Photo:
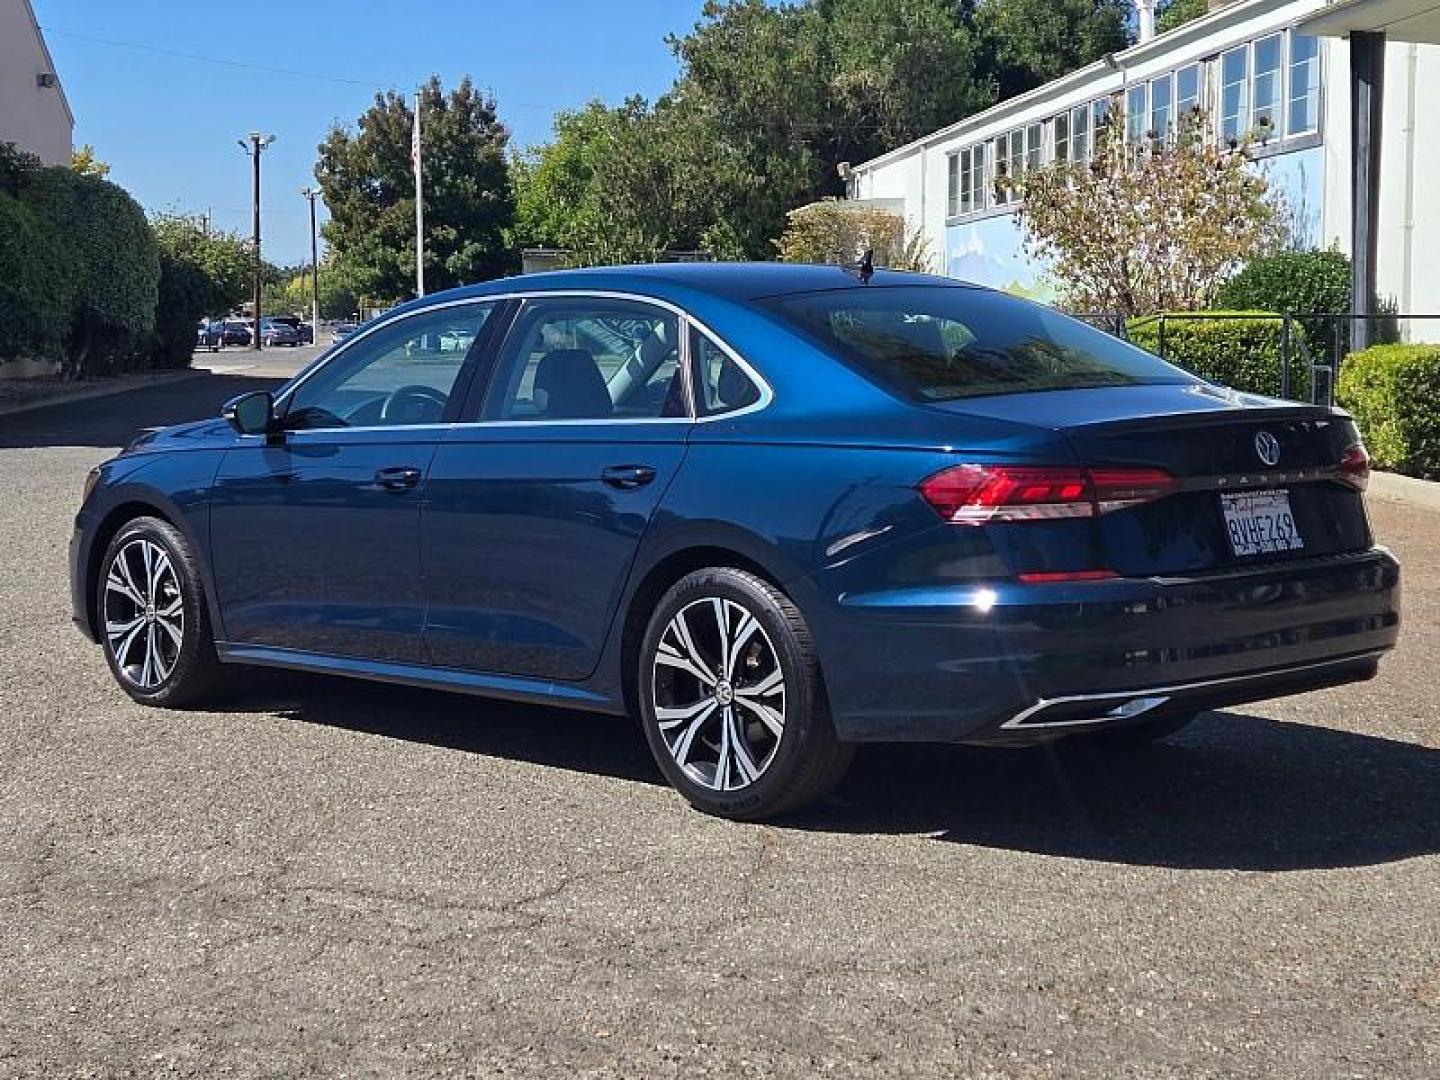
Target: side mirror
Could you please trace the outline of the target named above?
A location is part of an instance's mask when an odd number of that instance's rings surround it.
[[[221,416],[240,434],[269,434],[273,429],[275,420],[274,413],[274,399],[268,391],[255,391],[240,395],[226,402],[221,409]]]

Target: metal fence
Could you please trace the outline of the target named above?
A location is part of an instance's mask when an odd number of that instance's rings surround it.
[[[1306,365],[1310,370],[1308,401],[1333,406],[1336,377],[1353,340],[1357,323],[1366,323],[1370,345],[1413,340],[1440,340],[1440,314],[1415,314],[1394,312],[1305,314],[1250,312],[1197,312],[1161,313],[1131,318],[1111,312],[1079,312],[1072,315],[1113,335],[1130,340],[1130,326],[1137,322],[1156,325],[1156,351],[1162,359],[1172,359],[1167,353],[1166,324],[1204,320],[1281,320],[1281,351],[1280,397],[1290,399],[1296,367]]]

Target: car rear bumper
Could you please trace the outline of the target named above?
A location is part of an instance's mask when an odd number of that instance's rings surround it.
[[[1400,567],[1387,550],[1375,548],[1362,552],[1218,574],[1040,585],[1005,583],[910,588],[846,596],[822,646],[827,685],[838,733],[853,741],[919,740],[1022,744],[1183,712],[1240,704],[1373,677],[1379,656],[1394,645],[1399,628]]]

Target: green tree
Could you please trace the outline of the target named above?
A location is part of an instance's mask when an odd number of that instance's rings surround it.
[[[926,272],[933,270],[933,263],[922,235],[917,232],[907,233],[904,216],[871,207],[861,207],[839,200],[827,199],[790,211],[785,231],[776,244],[783,261],[845,265],[853,264],[870,252],[875,266]]]
[[[1124,113],[1117,107],[1096,133],[1093,160],[1087,163],[1058,162],[1026,174],[1020,182],[1025,200],[1016,214],[1026,231],[1026,253],[1051,265],[1065,303],[1074,309],[1135,315],[1203,308],[1212,302],[1221,284],[1248,260],[1272,250],[1280,238],[1279,209],[1263,174],[1250,166],[1245,143],[1235,150],[1218,146],[1207,136],[1207,119],[1199,110],[1191,114],[1174,140],[1137,147],[1124,143]]]
[[[160,269],[157,245],[144,212],[124,190],[107,181],[66,168],[54,167],[39,170],[24,182],[20,198],[67,237],[78,257],[78,288],[62,371],[69,376],[110,373],[136,366],[143,358],[142,344],[154,324]]]
[[[87,143],[72,152],[71,168],[80,174],[100,179],[106,179],[111,171],[111,165],[97,158],[93,146]]]
[[[984,70],[997,84],[1000,101],[1022,93],[1128,46],[1128,4],[1123,0],[984,0],[974,9],[973,20],[985,65]]]
[[[196,326],[201,317],[223,315],[239,304],[249,291],[253,261],[253,247],[236,236],[208,231],[201,220],[193,216],[163,215],[151,222],[160,259],[160,269],[154,327],[150,337],[148,355],[153,367],[187,367],[194,348]]]
[[[503,235],[514,213],[505,149],[510,133],[497,117],[494,98],[477,90],[468,76],[447,95],[436,76],[422,88],[423,172],[425,208],[425,271],[427,291],[500,276],[513,263]],[[323,232],[333,251],[354,270],[367,296],[392,300],[414,295],[414,185],[410,154],[413,112],[405,97],[389,91],[378,96],[353,129],[337,125],[320,146],[316,173],[331,217]]]
[[[0,189],[0,359],[60,357],[70,329],[79,275],[79,259],[61,230],[11,195]]]
[[[1209,9],[1209,0],[1170,0],[1159,13],[1156,22],[1157,32],[1164,33],[1205,15]]]

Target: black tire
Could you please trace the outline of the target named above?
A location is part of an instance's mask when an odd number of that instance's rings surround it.
[[[679,580],[662,598],[651,617],[640,651],[638,681],[642,726],[655,759],[669,782],[698,810],[734,820],[756,820],[786,813],[819,799],[842,778],[853,756],[853,747],[837,740],[813,643],[803,615],[785,594],[753,573],[720,566],[696,571]],[[742,637],[747,614],[758,625],[735,651],[733,682],[712,670],[719,682],[708,684],[686,670],[677,672],[668,661],[657,660],[665,640],[668,656],[675,656],[673,622],[679,614],[710,611],[718,600],[725,615],[712,615],[708,632],[697,626],[691,635],[699,653],[710,653],[707,670],[716,666],[718,647],[706,650],[705,640],[717,644],[721,617]],[[698,721],[668,721],[675,742],[702,759],[681,765],[661,724],[657,696],[668,699],[680,694],[680,684],[687,686],[678,710],[700,708],[708,699],[715,710]],[[720,751],[733,731],[745,752],[732,751],[722,768]],[[768,708],[772,721],[760,722],[761,712],[745,702],[763,703],[761,698],[780,708]],[[757,675],[742,683],[741,666],[752,664]],[[742,785],[728,789],[732,761]],[[762,683],[774,683],[776,670],[780,673],[779,687],[760,693]],[[772,725],[774,715],[784,716],[777,735]],[[699,724],[687,743],[682,740],[691,724]],[[746,776],[746,771],[758,765],[758,776]],[[715,763],[704,760],[713,751]]]
[[[97,619],[106,660],[116,681],[134,700],[147,705],[176,708],[197,704],[222,686],[224,670],[217,657],[202,580],[194,553],[184,535],[172,525],[155,517],[138,517],[125,524],[112,539],[102,558],[96,583]],[[157,600],[146,611],[124,590],[111,589],[111,575],[124,579],[117,561],[123,551],[130,577],[127,583],[138,588],[141,599],[148,595],[144,575],[144,547],[146,543],[166,555],[178,598],[168,604],[164,601],[171,593],[163,568],[155,572],[156,585],[150,592]],[[143,624],[138,630],[143,639],[111,636],[108,615],[137,617]],[[180,633],[178,647],[162,627],[166,621],[178,622]],[[162,618],[163,612],[172,607],[182,616],[179,620]],[[154,667],[145,657],[146,649],[156,648]],[[152,632],[158,645],[151,647],[148,637]],[[107,594],[114,596],[108,609]],[[157,555],[155,565],[164,567]]]
[[[1177,733],[1191,724],[1200,714],[1192,713],[1175,715],[1145,720],[1108,730],[1094,732],[1084,736],[1096,745],[1119,750],[1143,748]]]

